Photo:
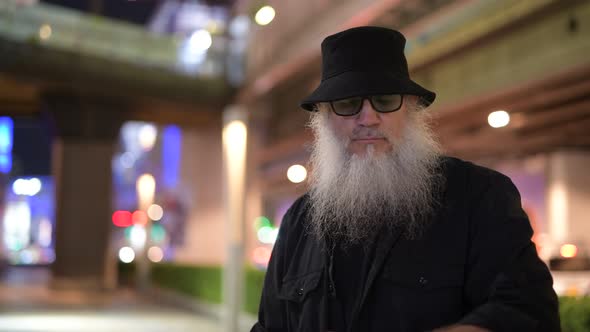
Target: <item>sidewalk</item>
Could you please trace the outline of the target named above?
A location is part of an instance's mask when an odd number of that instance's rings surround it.
[[[130,289],[121,289],[109,292],[94,292],[48,289],[49,271],[45,268],[37,267],[12,267],[5,272],[0,282],[0,332],[64,331],[95,332],[122,330],[127,332],[140,331],[183,331],[222,332],[221,323],[219,319],[205,312],[199,312],[174,303],[169,296],[163,300],[160,296],[158,302],[152,297],[141,296]],[[247,326],[242,326],[241,331],[247,331]]]

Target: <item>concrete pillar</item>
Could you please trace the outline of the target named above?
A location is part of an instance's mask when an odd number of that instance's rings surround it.
[[[566,243],[576,244],[580,250],[590,250],[590,224],[587,219],[590,214],[590,172],[590,153],[581,151],[562,151],[551,154],[548,159],[547,186],[547,211],[550,241],[554,255],[559,254],[559,246]]]
[[[227,258],[223,275],[223,293],[225,310],[223,331],[228,332],[237,332],[240,312],[242,307],[243,291],[244,242],[245,230],[244,224],[245,210],[245,181],[247,134],[247,112],[242,106],[230,105],[223,112],[223,168],[224,190],[224,210],[226,218],[227,232]]]
[[[52,286],[60,288],[103,289],[116,287],[116,258],[109,250],[111,223],[112,177],[111,162],[123,114],[120,104],[103,99],[79,96],[72,94],[53,94],[44,95],[44,106],[51,120],[55,135],[52,157],[52,171],[56,186],[56,232],[55,247],[56,259],[52,266]]]

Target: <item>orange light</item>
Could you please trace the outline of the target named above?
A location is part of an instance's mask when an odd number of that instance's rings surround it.
[[[560,251],[561,256],[565,258],[571,258],[576,256],[578,251],[577,247],[575,245],[571,244],[565,244],[561,246]]]
[[[146,213],[142,211],[138,210],[133,213],[132,218],[133,224],[136,225],[144,226],[147,224],[148,218]]]
[[[132,225],[132,216],[130,212],[128,211],[118,210],[120,211],[115,211],[112,216],[112,221],[115,226],[122,227],[127,227]]]

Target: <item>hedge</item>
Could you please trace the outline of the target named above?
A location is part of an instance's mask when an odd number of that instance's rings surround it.
[[[218,266],[200,266],[184,264],[164,263],[152,264],[151,273],[152,282],[159,287],[176,291],[180,293],[195,297],[201,301],[216,304],[222,303],[222,269]],[[265,272],[247,266],[244,271],[245,280],[244,307],[245,312],[256,315],[258,311],[259,302],[263,284]],[[129,264],[119,263],[119,280],[121,284],[128,285],[134,283],[135,264]]]
[[[559,307],[562,328],[562,332],[575,332],[590,331],[590,295],[585,297],[561,297],[560,300],[560,309]]]
[[[177,291],[195,297],[202,301],[218,304],[222,302],[222,268],[218,266],[205,266],[185,265],[169,263],[152,264],[152,282],[160,287]],[[559,297],[562,332],[590,332],[590,297]],[[253,315],[257,314],[260,297],[265,273],[247,266],[244,271],[245,278],[244,311]],[[119,264],[120,277],[123,282],[131,280],[134,269],[133,264]]]

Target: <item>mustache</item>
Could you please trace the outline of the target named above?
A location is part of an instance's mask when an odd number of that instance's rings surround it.
[[[375,128],[365,127],[356,127],[353,129],[352,136],[349,138],[352,140],[359,139],[363,139],[384,138],[388,140],[390,140],[387,134]]]

